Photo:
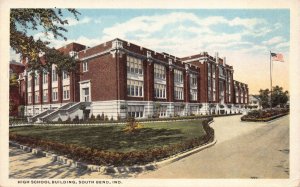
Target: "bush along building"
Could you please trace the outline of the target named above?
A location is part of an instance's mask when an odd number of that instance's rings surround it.
[[[32,73],[29,69],[25,70],[20,79],[21,83],[25,84],[26,102],[25,112],[30,121],[52,121],[73,119],[77,116],[81,118],[86,118],[92,115],[103,115],[115,119],[125,118],[131,116],[136,118],[169,117],[177,116],[240,113],[248,102],[248,88],[247,84],[233,80],[233,67],[228,65],[225,58],[219,58],[217,53],[214,57],[205,52],[192,56],[181,58],[165,53],[161,53],[118,39],[113,40],[90,48],[76,43],[69,44],[57,50],[76,56],[80,63],[77,68],[80,73],[57,72],[54,64],[51,71],[44,71]]]

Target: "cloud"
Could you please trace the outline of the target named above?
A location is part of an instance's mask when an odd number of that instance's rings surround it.
[[[254,29],[256,26],[261,24],[265,24],[267,22],[263,19],[253,18],[242,18],[244,19],[237,17],[233,19],[229,21],[228,20],[228,24],[231,26],[242,26],[249,29]]]
[[[119,38],[127,40],[138,45],[152,49],[158,52],[166,52],[180,57],[187,56],[201,52],[206,51],[212,54],[218,51],[225,56],[232,56],[231,53],[236,52],[244,54],[257,55],[264,54],[269,51],[268,44],[277,41],[278,48],[286,46],[288,44],[280,44],[280,38],[265,40],[262,42],[256,42],[262,37],[270,33],[275,29],[282,27],[281,23],[269,23],[264,19],[252,17],[253,18],[243,18],[239,17],[227,18],[220,16],[201,17],[189,12],[172,12],[164,14],[157,14],[146,16],[139,16],[131,18],[124,22],[118,22],[109,27],[105,27],[100,33],[98,37],[90,38],[83,36],[66,41],[60,40],[55,40],[51,35],[45,38],[55,47],[60,47],[71,42],[77,42],[91,47],[115,38]],[[95,20],[86,19],[81,19],[82,22],[101,23],[103,17]],[[34,37],[40,36],[44,41],[45,37],[39,34]],[[249,37],[254,38],[254,40],[249,40]]]
[[[20,62],[20,55],[15,53],[15,52],[11,47],[10,50],[10,61],[15,60],[16,62]]]
[[[132,18],[127,21],[121,23],[117,23],[110,27],[103,29],[103,33],[102,42],[114,38],[121,38],[129,40],[131,42],[159,51],[161,50],[170,53],[175,52],[175,54],[182,56],[189,55],[194,52],[199,52],[205,50],[212,50],[217,51],[229,47],[236,49],[241,49],[247,45],[251,45],[251,42],[243,41],[243,36],[251,36],[260,37],[272,31],[266,27],[266,20],[257,18],[243,18],[237,17],[230,19],[220,16],[200,17],[192,13],[182,12],[174,12],[165,14],[146,16],[140,16]],[[228,33],[217,31],[214,28],[224,24],[229,27],[241,27],[240,31]]]
[[[275,49],[290,48],[288,47],[290,46],[289,42],[284,42],[277,44],[275,47]]]
[[[275,36],[277,37],[274,37],[268,40],[262,42],[262,44],[269,45],[273,45],[281,42],[284,41],[284,38],[280,36]]]
[[[75,26],[81,24],[85,24],[91,22],[92,19],[88,17],[84,17],[79,19],[79,20],[74,19],[76,18],[70,17],[65,18],[68,20],[68,25],[66,26]]]
[[[97,24],[98,24],[102,23],[102,19],[100,18],[96,18],[98,19],[93,19],[93,22]]]

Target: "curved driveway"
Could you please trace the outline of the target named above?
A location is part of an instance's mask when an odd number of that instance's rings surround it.
[[[215,122],[211,126],[215,129],[216,137],[218,141],[216,145],[190,156],[154,171],[140,174],[137,178],[289,178],[289,116],[286,116],[269,123],[240,122],[240,116],[231,116],[229,117],[223,117],[215,118]]]

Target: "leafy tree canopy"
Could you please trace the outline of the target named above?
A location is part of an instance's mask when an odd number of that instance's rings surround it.
[[[11,9],[10,16],[10,45],[13,50],[23,58],[27,58],[29,67],[35,70],[51,67],[52,64],[57,64],[57,70],[64,70],[73,71],[76,64],[74,57],[68,57],[70,56],[57,51],[53,48],[49,47],[49,42],[34,38],[28,34],[28,31],[37,31],[42,28],[42,32],[46,35],[52,34],[55,39],[60,38],[67,39],[63,34],[68,31],[64,26],[68,25],[68,21],[64,18],[62,10],[54,8],[56,9]],[[80,13],[75,9],[67,9],[67,12],[71,13],[77,21]],[[46,65],[41,63],[41,55],[42,53],[47,63]]]
[[[278,86],[276,86],[272,88],[272,107],[280,106],[284,106],[287,102],[289,99],[289,93],[288,91],[284,91],[282,87]],[[263,108],[269,108],[270,106],[270,99],[271,93],[269,89],[261,89],[259,92],[259,98],[261,99],[261,103]]]

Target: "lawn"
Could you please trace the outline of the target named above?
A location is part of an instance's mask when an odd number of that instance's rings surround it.
[[[143,127],[137,132],[133,133],[127,133],[123,131],[125,125],[114,125],[92,126],[39,126],[19,127],[11,128],[10,133],[53,141],[54,142],[77,145],[81,147],[88,147],[100,150],[122,152],[141,151],[149,149],[165,147],[170,145],[184,142],[188,140],[204,136],[206,133],[202,125],[203,119],[198,120],[171,122],[155,122],[142,124]]]

